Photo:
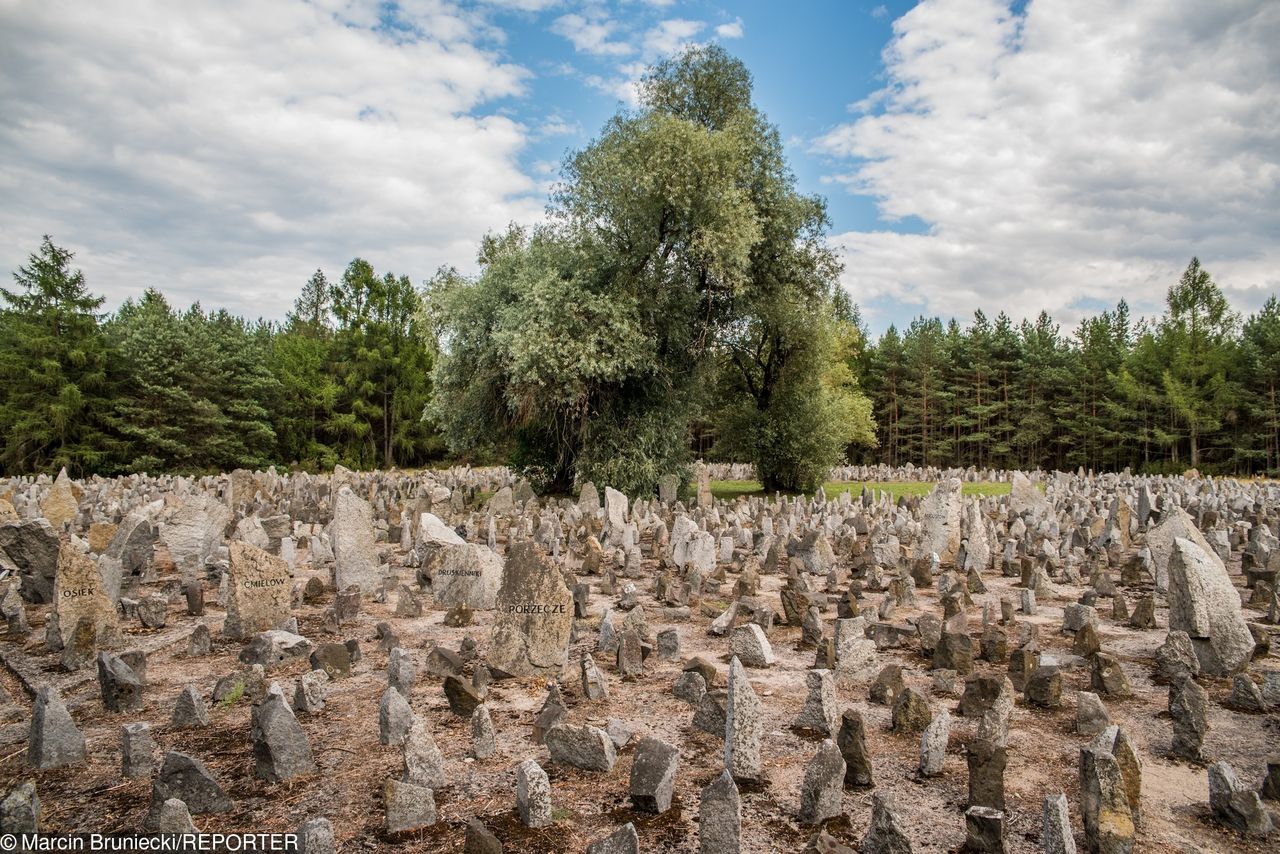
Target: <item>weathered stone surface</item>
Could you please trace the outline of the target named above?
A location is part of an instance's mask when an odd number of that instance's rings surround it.
[[[470,683],[460,676],[451,674],[444,679],[443,690],[451,711],[461,717],[470,717],[483,700],[483,696]]]
[[[311,670],[301,676],[296,680],[293,707],[296,712],[313,713],[318,712],[324,709],[327,695],[327,689],[330,681],[323,671]]]
[[[350,674],[353,661],[350,648],[346,644],[334,643],[326,643],[318,646],[310,655],[309,659],[312,669],[324,671],[331,680],[336,680],[344,678]]]
[[[1097,694],[1082,691],[1077,693],[1076,732],[1082,736],[1091,737],[1098,735],[1111,725],[1110,717],[1105,706]]]
[[[97,563],[91,558],[79,552],[66,537],[59,545],[57,571],[54,588],[54,600],[58,626],[71,633],[83,621],[87,622],[89,635],[92,639],[92,649],[96,650],[116,646],[121,640],[118,612],[109,594]],[[68,657],[63,656],[64,667],[69,664]],[[91,653],[87,660],[82,659],[83,663],[93,660]],[[64,638],[64,644],[71,639]]]
[[[1262,804],[1258,792],[1248,788],[1238,779],[1233,768],[1227,762],[1217,762],[1210,766],[1208,773],[1210,807],[1215,817],[1224,824],[1249,836],[1265,836],[1274,829],[1272,820]]]
[[[1028,703],[1043,708],[1056,708],[1061,705],[1062,683],[1060,668],[1053,666],[1042,666],[1037,667],[1028,678],[1026,683],[1025,694]]]
[[[628,822],[607,836],[588,845],[585,854],[639,854],[640,848],[638,835],[633,823]]]
[[[1155,675],[1157,679],[1172,683],[1184,678],[1196,678],[1200,672],[1200,665],[1190,638],[1185,631],[1171,630],[1168,634],[1165,641],[1156,651],[1156,668]]]
[[[171,728],[180,730],[203,727],[209,724],[208,708],[196,687],[188,684],[180,693],[176,701],[170,722]]]
[[[373,523],[373,510],[369,503],[352,492],[349,487],[342,486],[336,495],[330,533],[334,558],[333,581],[336,590],[344,590],[353,585],[358,586],[363,593],[373,594],[380,585],[381,575]]]
[[[545,742],[550,751],[551,762],[590,771],[609,772],[617,760],[614,744],[604,731],[589,725],[578,727],[568,726],[561,724],[546,731]]]
[[[969,854],[1005,854],[1005,814],[1002,810],[979,806],[971,806],[965,812],[966,826],[966,840],[963,850]]]
[[[1120,699],[1131,697],[1133,692],[1122,667],[1116,658],[1108,654],[1100,652],[1093,657],[1091,664],[1091,686],[1093,690],[1108,697]]]
[[[730,772],[726,769],[701,792],[698,817],[700,854],[739,854],[741,834],[741,804],[738,789]]]
[[[1070,822],[1067,798],[1063,793],[1045,796],[1043,804],[1041,846],[1044,854],[1076,854],[1076,846]]]
[[[260,665],[267,669],[279,666],[294,658],[307,657],[314,649],[314,645],[307,638],[279,629],[260,632],[255,635],[241,652],[239,658],[241,663],[251,665]]]
[[[1180,537],[1175,539],[1169,562],[1169,629],[1187,631],[1203,672],[1217,676],[1230,676],[1248,664],[1256,644],[1241,611],[1240,597],[1221,562],[1191,541]]]
[[[58,535],[46,519],[0,523],[0,566],[13,566],[22,580],[21,595],[28,603],[45,604],[53,601],[59,550]]]
[[[1127,853],[1132,850],[1135,839],[1136,830],[1116,757],[1107,751],[1090,746],[1080,749],[1080,783],[1081,815],[1085,833],[1085,850],[1117,854]]]
[[[811,669],[806,675],[806,684],[808,693],[805,704],[792,725],[797,728],[814,730],[833,737],[838,733],[840,712],[836,695],[834,679],[830,671],[823,669]]]
[[[768,668],[777,661],[769,642],[760,626],[753,622],[736,628],[731,635],[731,650],[746,667],[757,668]]]
[[[200,832],[193,821],[189,810],[186,804],[178,798],[170,798],[161,805],[157,821],[156,830],[162,834],[183,834]]]
[[[150,779],[155,763],[155,745],[150,725],[144,722],[123,724],[121,731],[122,774],[126,779]]]
[[[468,543],[461,545],[446,547],[441,564],[432,577],[432,594],[436,604],[447,606],[462,604],[476,610],[492,610],[496,606],[499,589],[503,581],[503,560],[486,546]]]
[[[0,832],[17,834],[39,832],[40,802],[34,780],[27,780],[6,793],[0,801]]]
[[[337,847],[332,824],[327,818],[319,817],[305,820],[297,830],[299,850],[300,854],[337,854]]]
[[[533,542],[520,542],[511,548],[500,588],[496,598],[497,615],[487,658],[490,668],[515,676],[557,675],[567,662],[567,650],[573,619],[572,595],[559,568]]]
[[[1176,540],[1180,538],[1188,540],[1201,549],[1210,562],[1215,562],[1225,573],[1225,567],[1192,519],[1182,508],[1175,505],[1164,509],[1164,519],[1147,533],[1146,545],[1151,555],[1152,567],[1156,590],[1162,592],[1169,591],[1171,564],[1176,547]]]
[[[253,709],[251,719],[251,736],[255,761],[255,776],[269,782],[280,782],[299,776],[313,773],[317,770],[308,739],[283,695],[270,691],[265,700]]]
[[[502,854],[503,846],[496,836],[484,826],[477,817],[473,817],[468,820],[464,843],[463,854]]]
[[[261,549],[240,541],[232,541],[229,546],[230,566],[226,592],[226,619],[223,626],[223,635],[229,638],[241,638],[283,627],[291,618],[291,594],[292,584],[288,566],[284,560]]]
[[[199,759],[174,751],[166,754],[160,771],[153,781],[151,803],[148,825],[154,827],[158,821],[163,804],[170,798],[181,800],[193,815],[227,812],[232,808],[232,802]]]
[[[231,510],[213,497],[203,494],[185,500],[180,508],[160,527],[159,538],[165,545],[173,561],[185,580],[194,580],[201,573],[217,547],[222,543],[225,533],[233,518]]]
[[[922,528],[915,547],[915,558],[927,558],[931,554],[937,554],[940,561],[947,564],[953,563],[960,548],[961,536],[961,511],[962,507],[961,484],[958,479],[952,478],[938,483],[932,493],[921,502],[920,509]]]
[[[388,676],[388,684],[406,697],[410,696],[416,680],[416,668],[411,654],[406,650],[400,647],[390,649],[387,672]]]
[[[48,520],[55,530],[61,530],[72,523],[78,511],[78,499],[65,467],[63,467],[51,487],[40,500],[39,504],[41,515]]]
[[[735,656],[730,662],[728,690],[725,715],[725,766],[736,780],[757,780],[762,774],[761,754],[762,723],[760,712],[760,702],[749,682],[746,671]]]
[[[552,823],[552,809],[549,781],[545,771],[532,758],[519,765],[516,772],[517,788],[517,808],[521,822],[528,827],[535,828],[547,826]]]
[[[118,656],[108,652],[101,652],[97,660],[98,679],[103,706],[110,712],[124,712],[139,709],[143,704],[143,683],[130,667]]]
[[[886,705],[892,706],[904,688],[904,683],[901,665],[893,664],[888,664],[881,669],[869,688],[869,698],[871,702]]]
[[[966,754],[969,774],[967,806],[981,806],[999,810],[1005,809],[1005,798],[1004,775],[1007,760],[1006,747],[984,739],[976,739],[968,743]]]
[[[482,703],[476,707],[470,718],[472,741],[472,752],[476,759],[486,759],[492,757],[497,751],[495,733],[491,717],[487,707]]]
[[[871,821],[859,847],[860,854],[911,854],[912,848],[908,837],[895,811],[896,802],[893,793],[877,792],[872,795],[872,812]]]
[[[933,716],[927,700],[921,692],[914,688],[907,688],[902,693],[892,708],[892,730],[897,733],[912,734],[921,733],[930,722]]]
[[[412,719],[404,739],[401,745],[404,764],[403,781],[432,789],[441,788],[447,784],[443,757],[434,739],[430,728],[426,719],[415,715]]]
[[[840,751],[833,740],[825,739],[807,766],[801,787],[799,817],[801,824],[817,824],[840,813],[842,790],[846,767]]]
[[[1204,689],[1189,676],[1185,676],[1170,684],[1168,706],[1173,725],[1171,752],[1175,755],[1194,761],[1201,761],[1203,740],[1208,729],[1208,696]]]
[[[661,813],[670,808],[679,761],[679,750],[671,744],[650,737],[640,741],[636,748],[630,779],[630,795],[633,808],[642,812]]]
[[[945,709],[941,709],[922,733],[918,771],[922,777],[931,777],[941,775],[950,738],[950,713]]]
[[[864,722],[860,713],[853,709],[846,709],[842,714],[840,727],[836,741],[846,765],[845,787],[864,788],[874,785],[871,760],[866,745]]]
[[[411,831],[434,825],[438,819],[432,788],[389,778],[383,784],[383,798],[385,811],[384,826],[386,833],[393,834]]]
[[[379,742],[385,745],[400,745],[407,735],[414,718],[414,713],[405,697],[393,688],[389,687],[383,694],[379,706]]]

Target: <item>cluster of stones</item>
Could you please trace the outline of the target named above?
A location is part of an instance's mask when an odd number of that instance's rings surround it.
[[[161,832],[190,832],[200,816],[236,809],[226,785],[193,752],[158,751],[152,732],[208,728],[211,708],[248,698],[252,776],[266,784],[311,780],[322,771],[304,723],[363,665],[359,639],[347,636],[367,602],[393,605],[395,620],[420,621],[434,607],[452,628],[487,622],[487,638],[420,651],[400,645],[397,624],[379,623],[376,640],[388,663],[377,715],[379,743],[402,758],[402,772],[383,780],[379,805],[389,838],[437,824],[436,794],[461,776],[437,744],[430,714],[413,706],[426,676],[470,730],[469,762],[508,763],[514,782],[514,814],[529,829],[557,822],[549,765],[604,776],[630,753],[629,809],[652,816],[672,809],[684,754],[698,745],[636,734],[645,723],[599,717],[619,695],[679,661],[670,692],[688,705],[691,728],[723,741],[715,776],[700,792],[696,812],[701,852],[745,849],[741,786],[767,791],[771,774],[765,728],[772,691],[757,692],[751,677],[779,669],[775,645],[783,634],[813,655],[794,729],[813,738],[792,812],[816,851],[842,852],[851,790],[874,790],[859,852],[910,852],[914,831],[875,772],[875,754],[904,742],[919,781],[967,773],[967,795],[956,821],[966,852],[1005,852],[1011,808],[1004,782],[1015,716],[1029,729],[1065,705],[1076,710],[1079,836],[1086,851],[1130,852],[1142,827],[1142,756],[1112,713],[1134,694],[1130,673],[1144,665],[1168,689],[1169,739],[1161,754],[1205,766],[1211,816],[1241,834],[1265,837],[1274,825],[1267,803],[1280,796],[1280,760],[1270,761],[1261,785],[1250,785],[1205,747],[1214,706],[1204,685],[1231,679],[1222,714],[1242,715],[1280,708],[1280,671],[1264,667],[1280,612],[1280,488],[1264,483],[1061,472],[1035,481],[1015,472],[1007,496],[966,497],[963,481],[1005,479],[1004,473],[851,468],[836,475],[865,480],[937,478],[927,497],[892,500],[883,494],[714,500],[710,467],[700,465],[687,505],[677,478],[663,478],[656,499],[635,499],[586,483],[575,500],[541,499],[504,469],[358,474],[341,468],[329,476],[243,472],[208,478],[16,479],[0,483],[0,569],[10,578],[1,603],[10,639],[26,640],[35,614],[44,616],[44,647],[66,674],[95,668],[100,708],[121,717],[118,747],[123,778],[152,781],[146,826]],[[188,684],[170,701],[148,687],[146,637],[171,625],[188,635],[187,655],[208,656],[214,641],[239,647],[239,667],[211,687]],[[56,684],[33,685],[26,762],[35,770],[86,764],[86,740]],[[526,734],[498,731],[503,680],[545,680],[546,695]],[[1040,845],[1047,853],[1077,850],[1067,792],[1043,798]],[[34,781],[24,781],[3,797],[0,831],[38,827],[41,806]],[[728,666],[681,655],[681,624],[701,624]],[[640,833],[631,821],[590,843],[591,853],[640,851]],[[1060,609],[1071,653],[1049,652],[1040,634],[1048,608]],[[300,826],[308,851],[335,851],[335,829],[321,816]],[[867,703],[889,707],[888,739],[869,739],[863,701],[841,702],[865,689]],[[1167,614],[1165,639],[1146,664],[1120,648],[1157,627]],[[465,827],[465,851],[502,851],[496,834],[477,817]],[[328,600],[316,641],[299,632],[300,609]],[[291,685],[268,676],[297,660],[309,666]],[[986,586],[998,578],[1018,596],[992,596]],[[1086,673],[1089,691],[1066,689]],[[960,695],[955,707],[930,699]]]

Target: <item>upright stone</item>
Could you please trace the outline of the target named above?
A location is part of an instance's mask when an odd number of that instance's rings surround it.
[[[519,765],[516,772],[518,813],[521,821],[527,827],[535,828],[547,826],[552,823],[552,811],[549,780],[545,772],[534,759],[528,759]]]
[[[842,785],[846,769],[844,760],[834,741],[827,739],[822,742],[817,753],[807,766],[801,789],[799,817],[801,823],[810,825],[817,824],[840,813],[841,809]]]
[[[1272,819],[1261,803],[1258,792],[1245,786],[1237,777],[1233,768],[1227,762],[1218,762],[1210,766],[1208,773],[1210,807],[1215,817],[1224,824],[1248,836],[1265,836],[1274,829]]]
[[[1067,798],[1062,792],[1043,798],[1041,848],[1044,854],[1076,854],[1076,846],[1070,822]]]
[[[572,595],[561,572],[533,542],[519,542],[511,548],[501,586],[497,595],[497,614],[488,657],[489,667],[514,676],[557,675],[567,662],[567,650],[573,622]]]
[[[808,694],[804,707],[791,726],[798,728],[814,730],[833,737],[837,734],[839,726],[839,710],[835,690],[835,686],[831,671],[823,669],[812,669],[805,675]]]
[[[333,581],[335,589],[342,591],[355,584],[365,594],[373,594],[380,585],[381,577],[373,523],[373,511],[369,503],[355,494],[348,486],[342,486],[336,497],[330,531],[334,556]]]
[[[916,544],[916,558],[926,558],[931,554],[937,554],[942,563],[950,564],[954,562],[959,551],[961,538],[961,483],[957,478],[940,481],[930,494],[921,502],[920,509],[922,528]]]
[[[433,738],[430,728],[426,720],[415,715],[412,720],[401,746],[405,770],[403,777],[405,782],[433,789],[441,788],[447,784],[443,757]]]
[[[679,751],[675,746],[650,737],[642,740],[636,748],[630,779],[630,795],[633,808],[641,812],[662,813],[670,808],[679,761]]]
[[[1169,689],[1168,708],[1172,721],[1172,738],[1171,751],[1174,755],[1197,762],[1203,760],[1202,749],[1204,737],[1208,729],[1208,696],[1206,691],[1189,676],[1184,676],[1171,684]]]
[[[93,649],[107,648],[119,644],[121,637],[117,610],[109,594],[97,563],[90,557],[79,552],[71,543],[69,537],[64,537],[59,545],[57,573],[54,584],[56,625],[70,634],[83,622],[88,625]],[[72,646],[70,637],[63,637],[64,646]],[[69,663],[64,654],[64,667]],[[92,660],[91,652],[86,662]]]
[[[760,702],[750,684],[745,669],[735,656],[730,662],[725,727],[725,766],[736,780],[755,780],[760,778],[762,771],[760,751],[762,734],[762,727]]]
[[[291,618],[291,578],[288,566],[284,560],[252,545],[239,541],[231,541],[229,549],[230,557],[226,596],[226,619],[223,626],[223,636],[230,638],[245,638],[265,631],[282,628]]]
[[[1119,766],[1115,756],[1104,750],[1090,746],[1080,749],[1080,782],[1081,814],[1085,832],[1086,851],[1104,854],[1127,854],[1132,851],[1135,838],[1135,829]]]
[[[166,754],[159,773],[153,781],[151,805],[148,821],[148,827],[156,827],[163,804],[170,798],[177,798],[186,804],[191,813],[197,815],[226,812],[232,808],[232,802],[199,759],[174,751]]]
[[[950,733],[950,713],[942,708],[925,729],[922,735],[920,753],[919,772],[922,777],[933,777],[942,774]]]
[[[874,785],[871,760],[866,746],[864,722],[860,713],[853,709],[848,709],[843,712],[837,742],[846,764],[845,787],[864,788]]]
[[[450,606],[462,604],[476,610],[491,610],[495,607],[499,588],[503,580],[503,560],[486,546],[470,543],[445,547],[441,563],[432,577],[432,595],[437,605]]]
[[[875,792],[872,798],[872,812],[871,821],[859,847],[860,854],[911,854],[912,848],[908,837],[895,812],[895,796],[890,792]]]
[[[726,769],[701,792],[698,821],[700,854],[739,854],[741,833],[741,805],[738,790],[731,773]]]
[[[155,748],[150,725],[144,722],[124,724],[121,729],[122,759],[122,775],[127,779],[150,779],[155,764],[154,760]]]
[[[640,854],[639,838],[633,823],[629,822],[620,827],[609,835],[588,845],[585,854]]]

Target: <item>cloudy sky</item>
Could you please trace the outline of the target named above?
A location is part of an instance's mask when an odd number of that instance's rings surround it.
[[[688,43],[719,41],[752,69],[758,104],[780,128],[802,189],[827,195],[847,286],[876,331],[923,313],[966,319],[978,307],[1020,318],[1048,308],[1064,326],[1123,297],[1140,313],[1158,313],[1167,288],[1196,254],[1241,311],[1252,311],[1280,286],[1280,4],[1271,0],[1087,0],[743,3],[702,0],[525,0],[364,2],[360,0],[187,0],[183,2],[0,0],[0,266],[13,271],[46,234],[75,251],[92,289],[107,295],[109,307],[154,285],[181,306],[195,300],[251,316],[281,318],[314,268],[336,277],[353,256],[420,281],[444,263],[469,270],[483,233],[540,217],[564,153],[587,144],[606,118],[633,98],[633,83],[648,64]]]

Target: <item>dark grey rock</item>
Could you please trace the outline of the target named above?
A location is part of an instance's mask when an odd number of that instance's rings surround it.
[[[258,778],[274,783],[313,773],[317,770],[310,745],[305,733],[282,694],[269,692],[267,698],[253,709],[251,720],[251,736],[255,761],[255,774]]]
[[[673,795],[675,779],[679,764],[679,750],[674,746],[653,738],[645,738],[637,745],[630,780],[630,794],[633,808],[641,812],[661,813],[669,809]]]
[[[43,686],[39,691],[33,704],[27,753],[27,763],[33,767],[42,770],[56,768],[83,763],[86,758],[84,735],[77,728],[60,695],[53,686]]]

